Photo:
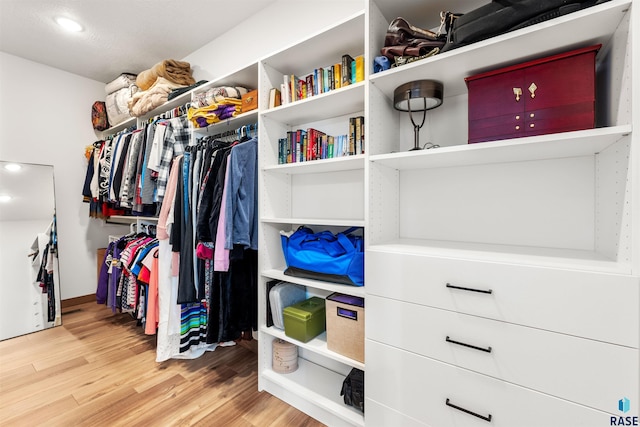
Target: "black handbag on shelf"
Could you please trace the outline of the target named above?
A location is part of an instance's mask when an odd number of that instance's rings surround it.
[[[447,41],[441,51],[444,52],[498,35],[561,16],[592,6],[603,3],[610,0],[493,0],[492,2],[457,17],[449,23],[451,28],[447,28]]]
[[[340,394],[344,397],[344,403],[357,409],[364,413],[364,372],[356,368],[353,368],[343,382],[342,390]]]
[[[430,53],[435,54],[445,44],[446,39],[444,34],[440,34],[414,26],[402,17],[398,17],[391,21],[386,33],[384,47],[379,52],[393,63],[397,57],[422,57]]]

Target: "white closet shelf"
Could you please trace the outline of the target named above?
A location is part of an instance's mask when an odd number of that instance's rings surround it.
[[[505,65],[519,63],[542,56],[550,55],[582,46],[587,46],[600,43],[604,44],[609,40],[631,4],[631,0],[611,0],[611,1],[518,30],[500,35],[479,43],[472,44],[406,65],[375,74],[369,78],[372,84],[392,99],[395,88],[405,82],[427,78],[443,81],[445,97],[460,95],[467,92],[464,78],[477,73],[500,68]]]
[[[229,86],[233,87],[236,86],[243,87],[249,90],[257,89],[257,84],[256,77],[258,73],[258,62],[253,62],[243,67],[239,68],[235,71],[203,84],[192,91],[194,93],[201,93],[211,88],[225,86]]]
[[[405,152],[370,156],[370,160],[375,163],[399,170],[464,166],[510,162],[540,160],[595,155],[632,132],[630,125],[617,126],[512,139],[488,142],[443,147],[415,152]]]
[[[282,173],[294,175],[295,174],[302,174],[321,173],[352,170],[364,170],[365,158],[364,154],[357,155],[316,160],[267,166],[263,168],[264,171]]]
[[[364,287],[354,286],[339,284],[317,280],[301,278],[287,275],[284,274],[285,266],[280,269],[271,269],[262,271],[261,275],[271,279],[280,280],[301,285],[307,287],[324,290],[330,292],[336,292],[365,298],[365,291]]]
[[[316,218],[295,218],[273,217],[263,217],[259,220],[264,223],[282,224],[309,225],[337,226],[354,227],[364,227],[366,221],[358,219],[338,219]]]
[[[285,331],[274,327],[270,327],[262,326],[261,331],[276,338],[278,338],[292,343],[301,348],[308,349],[316,353],[337,361],[359,369],[365,371],[365,364],[332,351],[327,348],[327,342],[326,331],[309,341],[304,343],[293,338],[286,336]]]
[[[308,401],[312,404],[330,412],[334,415],[355,426],[364,426],[364,415],[352,407],[344,405],[340,392],[345,377],[342,375],[299,357],[298,362],[298,369],[294,372],[286,374],[279,374],[269,369],[262,372],[262,376],[267,380],[281,387],[290,393]],[[268,385],[265,390],[270,391]]]
[[[316,121],[322,118],[328,118],[341,116],[364,110],[364,82],[359,82],[345,87],[273,108],[261,114],[262,118],[270,119],[279,122],[286,123],[291,126]]]
[[[553,268],[562,268],[606,273],[623,274],[631,274],[631,265],[617,262],[595,251],[555,248],[520,246],[451,241],[402,238],[369,246],[369,251],[412,254],[424,256],[477,260],[492,262],[541,266]]]
[[[128,119],[115,125],[101,132],[106,135],[114,134],[126,128],[128,128],[137,124],[137,119],[136,117],[132,117]]]
[[[157,222],[159,217],[135,216],[114,215],[105,220],[106,223],[117,224],[122,224],[127,225],[141,221]]]

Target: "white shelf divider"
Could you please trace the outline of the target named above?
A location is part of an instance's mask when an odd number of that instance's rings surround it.
[[[323,290],[331,292],[336,292],[365,298],[365,291],[364,287],[346,285],[323,281],[303,278],[286,275],[284,274],[285,266],[280,269],[270,269],[261,272],[262,276],[267,277],[271,279],[280,280],[301,285],[307,287]]]
[[[327,92],[298,101],[290,103],[268,110],[262,114],[263,117],[288,124],[293,125],[315,121],[321,118],[336,117],[348,114],[357,111],[364,110],[364,82],[359,82],[345,87]]]
[[[364,169],[365,159],[364,154],[348,156],[328,159],[324,159],[302,162],[273,165],[264,167],[263,171],[282,173],[294,175],[295,174],[303,174],[322,173]]]
[[[566,268],[599,272],[625,274],[631,274],[631,266],[625,263],[620,263],[606,257],[594,251],[567,249],[533,247],[450,241],[410,239],[405,238],[369,246],[368,251],[374,251],[413,254],[428,256],[480,260],[492,262],[543,266],[553,268]]]
[[[260,219],[263,223],[282,224],[318,225],[331,226],[360,227],[364,227],[365,221],[358,219],[338,219],[316,218],[296,218],[274,217],[264,217]]]
[[[536,160],[594,155],[631,133],[631,125],[617,126],[545,135],[436,148],[417,152],[404,152],[369,156],[372,162],[399,170],[449,167]]]

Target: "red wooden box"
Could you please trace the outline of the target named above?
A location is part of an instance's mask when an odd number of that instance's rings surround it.
[[[595,45],[479,74],[465,78],[468,90],[469,143],[480,142],[594,128],[595,122],[595,56],[601,45]]]

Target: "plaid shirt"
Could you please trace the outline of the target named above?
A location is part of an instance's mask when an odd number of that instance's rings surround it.
[[[186,115],[177,117],[166,120],[166,129],[161,150],[161,158],[158,173],[156,202],[162,202],[165,193],[172,160],[176,157],[184,153],[184,149],[188,146],[190,139],[189,121]]]

